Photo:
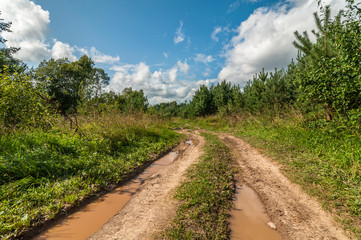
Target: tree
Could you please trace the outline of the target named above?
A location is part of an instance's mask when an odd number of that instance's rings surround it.
[[[46,90],[50,96],[52,101],[56,102],[59,113],[63,114],[73,113],[77,112],[77,108],[80,102],[88,101],[91,99],[100,95],[102,87],[108,84],[110,79],[103,69],[95,68],[92,60],[84,54],[78,61],[71,62],[66,58],[56,60],[52,59],[40,63],[34,74],[37,81],[45,84]]]
[[[333,63],[334,59],[339,54],[335,46],[335,37],[330,30],[333,27],[340,25],[342,10],[332,22],[331,17],[331,11],[329,5],[322,9],[323,19],[320,18],[317,12],[314,13],[314,17],[317,28],[317,31],[313,30],[312,32],[316,38],[316,42],[312,44],[306,31],[302,37],[297,31],[294,33],[297,40],[293,42],[294,46],[300,50],[303,54],[298,57],[299,65],[298,74],[302,91],[306,93],[305,97],[311,99],[312,102],[318,102],[324,105],[327,120],[331,120],[333,115],[332,111],[337,108],[334,99],[337,98],[338,86],[341,86],[334,80],[339,80],[332,77],[332,73],[335,67]]]
[[[3,72],[6,65],[7,70],[5,70],[9,73],[17,71],[18,73],[20,70],[23,71],[26,69],[26,65],[19,60],[14,58],[13,56],[16,52],[20,50],[20,48],[10,47],[6,47],[0,48],[0,72]],[[12,23],[10,22],[3,22],[4,19],[0,19],[0,33],[4,32],[11,32],[10,28]],[[0,35],[0,43],[4,45],[5,44],[7,40],[2,37],[1,38],[1,33]],[[0,10],[0,14],[1,16],[1,12]]]
[[[42,92],[42,88],[35,88],[30,75],[22,72],[11,72],[5,67],[3,72],[0,73],[0,125],[6,128],[13,129],[24,127],[35,127],[43,125],[45,123],[50,112],[46,106],[46,103],[39,96],[39,94],[46,96],[46,93]]]
[[[193,115],[196,116],[204,116],[209,115],[214,113],[214,107],[212,95],[207,86],[203,85],[201,85],[199,89],[196,91],[194,96],[191,102],[190,103],[190,107]]]
[[[125,88],[122,93],[123,99],[124,97],[124,102],[123,106],[119,106],[122,108],[123,112],[129,112],[131,113],[141,111],[139,112],[144,112],[147,110],[148,106],[148,102],[147,98],[142,90],[136,91],[138,90],[132,90],[131,86],[130,88]]]
[[[248,81],[248,82],[244,88],[244,103],[245,109],[251,112],[255,112],[260,111],[264,109],[264,105],[263,96],[266,89],[265,87],[267,79],[268,79],[268,73],[264,71],[264,68],[260,73],[253,76],[253,80]]]

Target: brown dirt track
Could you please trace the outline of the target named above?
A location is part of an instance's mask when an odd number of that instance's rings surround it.
[[[323,210],[319,202],[304,192],[299,185],[292,183],[281,173],[279,165],[261,154],[244,141],[228,134],[219,134],[219,136],[231,150],[240,167],[242,181],[256,192],[272,222],[276,225],[277,230],[283,239],[295,240],[302,239],[355,239],[352,235],[344,232],[338,223],[334,221],[332,215]],[[203,153],[202,148],[204,141],[197,131],[187,131],[194,144],[182,151],[178,159],[171,164],[152,176],[129,201],[124,208],[111,219],[96,233],[90,239],[153,239],[169,225],[175,213],[178,204],[173,197],[175,188],[184,180],[187,169],[199,159]]]
[[[282,238],[291,240],[302,239],[336,239],[340,240],[347,239],[355,239],[351,235],[347,236],[338,223],[335,222],[330,214],[323,210],[319,202],[304,192],[299,185],[290,182],[281,172],[278,164],[263,156],[243,140],[227,134],[221,134],[220,137],[232,151],[241,168],[241,176],[244,182],[257,193],[265,208],[267,213],[275,224]]]

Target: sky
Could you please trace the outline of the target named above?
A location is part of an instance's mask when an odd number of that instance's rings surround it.
[[[42,60],[65,58],[74,61],[84,54],[92,58],[96,66],[104,69],[112,79],[106,91],[120,92],[128,86],[136,90],[143,89],[151,104],[173,101],[181,102],[189,101],[201,84],[208,86],[224,80],[230,81],[243,87],[252,76],[263,68],[268,71],[285,67],[297,56],[297,50],[293,47],[294,31],[310,31],[315,28],[313,13],[318,10],[317,0],[135,0],[32,0],[0,0],[0,17],[6,22],[12,22],[11,32],[1,32],[2,37],[8,40],[5,45],[22,48],[15,56],[25,62],[31,67],[36,67]],[[323,0],[324,4],[330,4],[334,13],[345,6],[344,0]]]

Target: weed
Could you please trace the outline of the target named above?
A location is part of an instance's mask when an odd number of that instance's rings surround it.
[[[108,115],[88,117],[80,117],[79,122],[81,134],[76,134],[72,130],[62,126],[60,122],[49,131],[35,130],[31,132],[18,132],[11,134],[5,134],[0,137],[0,238],[16,237],[31,226],[36,226],[49,219],[53,218],[60,212],[78,204],[83,199],[89,197],[110,185],[116,185],[136,169],[152,159],[156,155],[176,144],[180,140],[181,136],[167,128],[167,123],[158,119],[141,115]]]
[[[230,231],[228,220],[228,212],[232,205],[231,200],[235,191],[235,186],[234,177],[235,169],[229,151],[220,141],[216,136],[208,134],[203,134],[207,140],[206,149],[206,154],[199,163],[193,166],[188,173],[188,180],[183,183],[178,189],[176,193],[176,198],[181,201],[171,228],[164,233],[163,238],[170,239],[228,239]]]

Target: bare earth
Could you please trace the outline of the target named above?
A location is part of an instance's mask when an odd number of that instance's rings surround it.
[[[355,239],[351,235],[347,235],[333,219],[331,215],[322,209],[321,205],[302,190],[299,185],[291,183],[280,171],[278,164],[263,156],[248,144],[240,139],[227,134],[219,134],[221,138],[231,150],[240,165],[242,178],[245,183],[256,192],[277,230],[283,239],[297,240],[302,239]],[[153,175],[115,216],[108,221],[104,226],[89,239],[153,239],[169,225],[175,214],[178,205],[173,197],[174,191],[184,180],[187,169],[199,159],[203,153],[202,148],[204,140],[196,130],[188,133],[193,144],[180,153],[178,158],[171,164]]]
[[[240,139],[227,134],[221,134],[220,137],[233,152],[242,170],[241,175],[246,184],[256,191],[270,217],[275,224],[282,238],[291,240],[302,239],[336,239],[340,240],[347,239],[355,239],[346,235],[342,229],[333,219],[331,215],[322,209],[321,205],[302,190],[299,185],[290,182],[280,171],[278,165],[260,154],[248,144]]]
[[[174,191],[185,179],[185,175],[186,171],[191,165],[197,161],[202,154],[202,146],[205,144],[203,138],[199,136],[199,133],[194,133],[189,136],[192,141],[192,145],[180,152],[179,156],[173,163],[156,173],[148,180],[144,184],[139,190],[117,214],[112,218],[97,232],[88,239],[120,239],[124,240],[129,239],[151,239],[164,229],[171,221],[176,211],[177,203],[173,197]]]

